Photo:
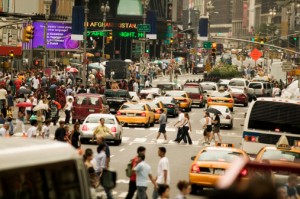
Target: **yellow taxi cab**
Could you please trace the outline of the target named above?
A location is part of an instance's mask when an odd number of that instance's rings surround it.
[[[148,104],[151,108],[154,113],[155,117],[155,121],[158,121],[161,113],[161,109],[163,109],[165,114],[166,112],[167,114],[167,110],[162,102],[154,99],[155,100],[151,99],[145,99],[140,102],[144,102]]]
[[[189,180],[192,189],[192,193],[196,193],[205,187],[216,187],[217,182],[220,178],[230,166],[233,161],[238,158],[244,159],[248,162],[250,160],[246,152],[240,149],[234,148],[233,144],[218,143],[217,146],[209,146],[202,149],[197,155],[192,157],[193,162],[191,164],[189,172]]]
[[[295,164],[300,164],[300,140],[295,140],[294,146],[290,146],[287,139],[285,135],[282,135],[279,140],[276,146],[266,146],[261,149],[257,154],[255,160],[260,162],[265,161],[272,163]]]
[[[230,92],[229,92],[222,90],[218,90],[220,91],[215,91],[211,93],[211,94],[207,99],[207,107],[211,106],[212,105],[216,105],[227,106],[232,112],[233,110],[234,105],[234,101],[233,97]]]
[[[138,124],[143,125],[148,128],[150,126],[154,126],[155,118],[155,117],[154,113],[149,105],[145,102],[139,102],[133,101],[131,102],[127,102],[123,104],[117,112],[117,118],[119,122],[123,125],[132,124]]]
[[[166,91],[165,96],[170,96],[177,100],[179,103],[179,108],[183,109],[187,111],[191,111],[192,105],[192,100],[186,92],[187,91],[181,91],[175,90],[177,91]]]

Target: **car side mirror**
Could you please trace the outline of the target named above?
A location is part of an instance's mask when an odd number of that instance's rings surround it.
[[[191,160],[193,160],[194,161],[196,157],[197,156],[191,156]]]

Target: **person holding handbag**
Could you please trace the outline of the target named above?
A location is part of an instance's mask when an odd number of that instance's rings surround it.
[[[206,132],[205,139],[205,144],[210,144],[210,142],[212,138],[211,134],[212,128],[212,119],[210,117],[209,112],[205,112],[205,123],[203,127],[204,128],[204,132]]]
[[[192,145],[193,144],[191,138],[189,134],[189,131],[193,131],[191,129],[190,119],[188,113],[184,113],[184,119],[181,126],[183,131],[182,136],[179,138],[178,143],[180,143],[183,138],[183,140],[186,145],[188,140],[189,145]]]

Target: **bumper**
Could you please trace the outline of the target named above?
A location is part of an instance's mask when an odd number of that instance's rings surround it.
[[[119,121],[120,122],[126,123],[129,124],[146,124],[150,121],[147,120],[150,120],[146,117],[131,117],[121,116],[117,116],[117,118]]]
[[[80,133],[80,138],[83,139],[92,139],[93,135],[93,131],[83,131],[81,132]],[[115,137],[114,137],[110,135],[108,135],[104,137],[105,139],[106,140],[111,141],[115,141],[120,140],[120,133],[118,132],[119,133],[115,133]]]
[[[210,107],[208,106],[216,105],[225,106],[229,108],[233,108],[234,107],[234,103],[221,103],[211,102],[207,102],[207,106]]]
[[[181,102],[179,105],[179,108],[181,108],[185,109],[190,107],[190,103],[185,103]]]
[[[220,176],[218,175],[208,174],[204,174],[190,173],[189,176],[189,180],[190,184],[194,184],[202,186],[213,187],[214,187],[218,180],[219,180]]]
[[[203,100],[196,99],[192,99],[192,104],[202,104],[203,102]]]
[[[237,104],[243,104],[247,103],[247,100],[235,99],[234,98],[234,103]]]
[[[232,120],[230,119],[220,119],[220,124],[223,125],[228,125],[232,124]]]
[[[173,109],[169,109],[168,107],[167,112],[167,114],[171,115],[175,115],[176,114],[176,110],[172,108]]]

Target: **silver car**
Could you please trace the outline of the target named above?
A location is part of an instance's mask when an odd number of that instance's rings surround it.
[[[227,106],[213,105],[211,105],[210,108],[213,108],[218,110],[222,113],[218,116],[220,116],[220,125],[222,126],[226,126],[230,129],[232,129],[233,125],[233,117],[230,110]]]
[[[120,125],[115,115],[107,114],[91,114],[87,116],[87,117],[84,121],[80,127],[81,141],[82,143],[89,142],[91,138],[92,140],[94,130],[100,125],[100,119],[103,118],[105,119],[105,125],[109,128],[112,135],[108,134],[104,137],[106,141],[112,141],[119,146],[122,142],[123,127]]]

